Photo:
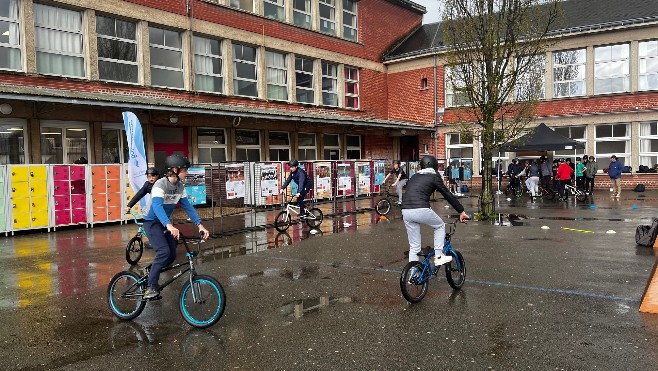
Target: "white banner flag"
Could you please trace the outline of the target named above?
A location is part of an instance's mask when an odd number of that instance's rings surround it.
[[[138,118],[134,113],[128,111],[123,113],[123,118],[127,137],[128,149],[128,174],[130,184],[134,192],[138,192],[142,186],[147,180],[146,173],[147,165],[142,128]],[[150,194],[140,200],[140,206],[143,211],[150,200]]]

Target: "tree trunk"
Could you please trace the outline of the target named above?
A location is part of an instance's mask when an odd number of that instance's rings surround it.
[[[480,199],[480,213],[485,217],[495,214],[495,206],[493,189],[492,184],[492,152],[484,146],[482,153],[481,160],[483,163],[482,185]]]

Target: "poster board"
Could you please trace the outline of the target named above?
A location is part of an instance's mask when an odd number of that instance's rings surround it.
[[[472,178],[472,166],[473,160],[471,159],[462,159],[462,165],[464,169],[464,177],[463,175],[464,181],[470,181]]]
[[[227,176],[226,181],[226,195],[227,199],[245,198],[245,173],[244,164],[227,164],[226,167]]]
[[[192,167],[188,169],[188,172],[185,178],[185,191],[189,200],[192,205],[199,205],[206,204],[206,190],[205,175],[206,171],[205,167]]]
[[[317,199],[328,199],[332,198],[332,187],[331,166],[331,162],[315,162],[314,165],[315,182],[314,180],[315,194]]]
[[[360,161],[355,163],[356,169],[356,180],[357,184],[356,193],[357,195],[370,194],[372,181],[371,180],[372,170],[370,162]]]
[[[353,183],[354,171],[354,163],[348,162],[341,162],[336,164],[336,177],[338,181],[337,184],[337,196],[353,195],[355,186]]]
[[[373,171],[374,175],[373,180],[374,178],[373,192],[377,193],[380,192],[382,186],[384,182],[386,175],[386,160],[377,160],[373,162]]]
[[[418,161],[412,161],[408,163],[408,177],[410,178],[416,173],[420,170],[420,162]]]
[[[260,180],[261,196],[266,197],[275,196],[279,194],[280,185],[279,180],[279,168],[278,164],[265,164],[260,167]]]

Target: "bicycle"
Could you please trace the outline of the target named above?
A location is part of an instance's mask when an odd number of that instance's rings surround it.
[[[382,186],[384,189],[383,195],[384,197],[377,202],[375,206],[375,210],[378,215],[387,215],[390,211],[393,205],[400,207],[398,203],[393,201],[394,198],[398,198],[397,194],[390,193],[391,186],[386,187]]]
[[[162,269],[163,272],[186,266],[161,286],[161,290],[189,271],[188,279],[181,289],[178,302],[181,315],[186,322],[195,327],[204,328],[214,325],[222,317],[226,303],[225,293],[220,283],[214,278],[210,276],[197,274],[194,262],[200,251],[201,238],[186,237],[180,234],[180,238],[185,246],[187,261],[175,264]],[[124,320],[132,320],[141,314],[149,300],[143,299],[147,286],[148,278],[151,265],[148,265],[142,276],[130,271],[123,271],[116,274],[109,282],[107,292],[109,309],[117,318]],[[197,251],[191,251],[188,245],[188,240],[197,241]],[[150,300],[160,300],[160,296]],[[204,314],[206,308],[208,313]]]
[[[568,199],[569,194],[574,195],[578,201],[583,202],[587,200],[588,196],[586,192],[581,189],[570,184],[565,184],[564,197],[560,197],[560,200],[565,201],[569,200]]]
[[[138,227],[138,230],[135,236],[131,238],[131,239],[126,246],[126,259],[129,264],[134,265],[138,263],[142,256],[144,248],[144,244],[142,238],[147,236],[145,231],[143,227],[143,223],[138,222],[137,217],[137,213],[133,210],[129,210],[132,215],[135,223]]]
[[[522,197],[524,192],[524,188],[522,184],[515,186],[512,181],[513,180],[510,176],[509,184],[508,182],[507,186],[504,191],[505,196],[509,196],[511,194],[515,195],[517,197]],[[520,179],[519,177],[519,182],[521,182]]]
[[[423,249],[418,255],[424,257],[423,262],[415,261],[409,262],[402,270],[400,278],[400,285],[402,294],[406,300],[412,303],[418,303],[423,299],[427,292],[430,278],[436,277],[441,267],[433,264],[435,250],[428,246]],[[462,254],[458,251],[453,249],[451,243],[451,238],[456,230],[457,220],[446,226],[452,226],[451,230],[446,232],[443,254],[448,255],[453,257],[452,261],[444,265],[448,284],[455,290],[460,290],[465,281],[466,275],[466,271],[465,262]]]
[[[295,196],[285,197],[287,201],[285,205],[285,210],[278,213],[275,219],[274,225],[277,231],[284,232],[289,228],[292,223],[292,214],[299,215],[300,213],[300,207],[291,203],[294,197]],[[312,228],[316,228],[319,227],[323,220],[323,212],[318,208],[314,207],[306,210],[306,215],[299,216],[299,220],[305,220],[308,226]]]
[[[557,194],[557,192],[552,189],[548,188],[544,188],[540,183],[538,186],[539,193],[538,191],[538,197],[546,199],[553,200]]]

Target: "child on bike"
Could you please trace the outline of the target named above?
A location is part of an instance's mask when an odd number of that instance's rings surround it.
[[[201,220],[187,197],[182,179],[184,179],[190,166],[190,162],[187,158],[176,155],[167,156],[165,161],[167,172],[165,176],[154,183],[151,193],[152,197],[149,207],[145,211],[143,227],[150,239],[151,245],[156,253],[156,257],[152,264],[149,272],[148,287],[144,295],[144,299],[153,299],[159,297],[159,277],[161,269],[173,263],[176,257],[176,247],[180,234],[179,230],[174,227],[170,219],[176,205],[180,204],[190,218],[197,226],[204,240],[209,236],[207,229],[201,224]]]
[[[292,160],[288,162],[290,169],[290,174],[284,183],[281,188],[280,193],[284,193],[290,182],[294,180],[298,187],[297,200],[297,204],[300,209],[299,218],[304,220],[307,216],[304,205],[304,200],[305,196],[310,190],[312,186],[312,181],[303,168],[299,167],[299,163],[298,160]]]
[[[453,208],[460,214],[459,218],[462,223],[469,218],[464,211],[464,208],[454,195],[447,189],[441,177],[438,173],[438,160],[432,156],[424,156],[420,163],[421,170],[408,181],[406,196],[402,204],[402,213],[410,247],[409,256],[409,261],[419,261],[418,253],[421,249],[421,241],[420,226],[424,224],[433,228],[434,232],[435,265],[442,265],[452,261],[452,257],[443,254],[443,250],[445,235],[445,224],[439,216],[431,209],[429,201],[434,191],[438,190]]]
[[[158,180],[159,175],[159,171],[153,167],[149,167],[146,171],[147,181],[143,185],[140,190],[136,193],[128,203],[125,209],[126,213],[128,213],[132,207],[144,197],[148,194],[150,194],[154,183]]]
[[[408,177],[405,171],[401,167],[401,161],[397,160],[393,160],[393,168],[384,180],[384,184],[390,176],[394,176],[395,180],[391,186],[392,187],[396,187],[398,196],[398,205],[400,205],[402,201],[402,191],[408,180]]]

